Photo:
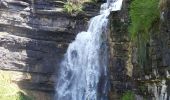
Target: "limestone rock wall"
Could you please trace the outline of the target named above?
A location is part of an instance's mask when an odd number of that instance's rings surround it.
[[[114,12],[110,17],[110,38],[109,42],[110,46],[110,75],[111,87],[110,100],[120,100],[124,93],[128,91],[132,91],[133,92],[135,96],[135,100],[159,100],[161,96],[164,97],[167,91],[168,99],[170,95],[170,81],[169,83],[170,76],[169,72],[170,68],[170,50],[169,46],[170,36],[170,8],[169,6],[170,4],[168,0],[161,0],[165,2],[167,2],[160,6],[161,11],[160,12],[160,21],[159,19],[155,22],[154,22],[152,27],[150,30],[150,41],[145,48],[147,52],[147,62],[146,66],[139,66],[138,59],[137,48],[133,45],[133,41],[130,41],[129,36],[128,27],[130,23],[130,20],[128,12],[130,3],[131,3],[131,0],[124,0],[122,10],[119,12]],[[168,87],[164,90],[163,92],[163,87]],[[162,92],[163,94],[160,93]]]
[[[59,67],[60,62],[63,56],[66,51],[68,44],[73,41],[77,33],[86,30],[89,19],[90,18],[98,13],[99,6],[96,5],[86,4],[84,10],[86,11],[82,14],[69,14],[63,11],[63,6],[65,2],[64,0],[0,0],[0,70],[8,71],[12,71],[11,74],[16,77],[13,77],[13,82],[17,83],[20,88],[26,90],[28,94],[32,94],[38,100],[52,100],[53,95],[55,90],[54,85],[56,78],[57,73],[55,73]]]
[[[113,12],[110,17],[110,41],[109,39],[110,49],[110,75],[111,87],[110,100],[119,100],[121,99],[121,95],[127,90],[131,90],[132,86],[132,81],[129,80],[132,75],[132,68],[130,56],[130,43],[128,30],[129,20],[128,10],[129,6],[129,0],[125,0],[123,1],[122,10],[117,12]]]
[[[89,19],[97,14],[98,14],[99,8],[98,4],[85,4],[84,13],[75,14],[77,13],[69,14],[64,12],[63,7],[65,1],[63,0],[0,0],[0,70],[9,71],[13,75],[12,80],[14,82],[29,95],[30,95],[36,98],[36,100],[52,100],[55,91],[54,84],[56,80],[57,70],[69,43],[74,40],[77,33],[86,30]],[[168,95],[170,95],[170,84],[168,74],[167,72],[170,70],[170,49],[169,51],[170,43],[170,22],[169,18],[170,16],[170,11],[169,4],[166,8],[161,11],[161,21],[157,23],[157,25],[153,27],[151,31],[152,33],[150,42],[148,45],[147,50],[149,62],[148,66],[144,68],[141,68],[138,66],[136,48],[132,46],[129,37],[128,26],[130,21],[128,12],[129,8],[130,0],[124,0],[123,3],[122,10],[118,12],[114,12],[110,15],[109,38],[110,57],[109,64],[111,91],[109,95],[109,100],[120,100],[124,92],[129,91],[129,90],[134,92],[137,100],[141,100],[147,96],[147,100],[151,100],[152,97],[154,97],[153,92],[148,92],[148,84],[152,83],[161,83],[162,78],[166,80]]]
[[[136,84],[135,87],[134,87],[136,91],[135,91],[138,95],[143,96],[143,98],[150,100],[155,100],[157,97],[159,100],[162,94],[165,99],[165,95],[167,92],[167,98],[169,98],[170,94],[170,85],[169,78],[170,58],[170,50],[169,46],[170,34],[170,26],[169,28],[170,22],[169,20],[170,16],[170,9],[169,5],[170,3],[168,0],[160,0],[160,4],[162,1],[167,3],[164,4],[163,6],[161,3],[160,7],[160,19],[157,20],[157,22],[155,22],[150,30],[150,41],[145,49],[146,49],[148,63],[143,67],[142,68],[138,66],[136,61],[133,61],[134,68],[133,71],[133,81],[134,79]],[[137,55],[134,49],[134,53],[133,51],[132,55],[134,59],[136,55]],[[161,90],[166,86],[165,91]],[[158,90],[153,90],[156,89]]]

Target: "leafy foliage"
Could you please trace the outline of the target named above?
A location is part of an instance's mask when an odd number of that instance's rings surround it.
[[[143,66],[146,62],[146,45],[149,41],[150,37],[150,30],[155,22],[158,20],[159,20],[159,7],[158,9],[159,0],[133,0],[130,6],[130,13],[131,23],[129,29],[131,39],[134,41],[137,46],[138,50],[138,60],[140,65]]]
[[[135,95],[132,91],[128,91],[124,93],[121,100],[135,100]]]
[[[75,4],[71,2],[67,2],[64,6],[64,10],[69,13],[77,12],[81,12],[82,10],[82,5],[80,4]]]
[[[64,8],[64,10],[69,13],[76,13],[84,11],[82,10],[83,6],[82,7],[83,3],[88,2],[96,2],[96,0],[69,0],[65,3]]]
[[[22,92],[17,85],[11,82],[11,75],[7,72],[1,71],[0,69],[0,100],[33,100],[33,99],[29,97]]]

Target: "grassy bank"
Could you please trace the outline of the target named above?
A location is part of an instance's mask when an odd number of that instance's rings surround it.
[[[24,91],[20,90],[20,88],[16,85],[18,84],[13,83],[11,80],[11,76],[10,72],[6,71],[4,71],[0,70],[0,100],[33,100],[33,98],[28,97]]]

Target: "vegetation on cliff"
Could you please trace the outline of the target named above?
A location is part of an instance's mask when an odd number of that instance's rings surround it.
[[[69,13],[78,12],[82,12],[82,5],[80,4],[75,4],[71,2],[66,2],[64,6],[64,10]]]
[[[96,2],[96,0],[69,0],[65,3],[64,8],[64,10],[68,13],[78,13],[84,11],[82,10],[83,8],[83,3],[88,2]]]
[[[159,20],[159,10],[158,6],[159,4],[159,0],[133,0],[130,6],[130,13],[131,23],[129,29],[130,34],[131,38],[136,45],[138,49],[138,61],[141,66],[145,66],[144,65],[146,62],[146,48],[148,41],[149,43],[150,35],[150,30],[153,26],[153,24]]]
[[[132,91],[128,91],[124,93],[121,100],[135,100],[135,95]]]
[[[15,83],[11,82],[11,76],[9,72],[1,71],[0,69],[0,100],[33,100],[33,98],[28,97],[23,91],[19,89],[19,88]]]

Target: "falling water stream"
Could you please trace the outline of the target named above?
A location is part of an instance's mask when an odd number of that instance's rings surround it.
[[[122,3],[123,0],[107,0],[107,2],[101,5],[100,14],[100,15],[93,17],[90,21],[88,30],[85,32],[81,32],[77,35],[75,40],[71,43],[70,43],[66,53],[62,62],[61,63],[59,72],[57,79],[56,89],[55,100],[108,100],[109,82],[107,66],[108,64],[108,57],[107,34],[106,30],[107,32],[108,17],[111,11],[116,11],[121,9]],[[154,95],[153,96],[152,100],[167,100],[168,96],[167,95],[167,89],[166,82],[167,81],[163,80],[162,81],[159,85],[155,83],[156,84],[148,84],[148,91],[152,93]],[[168,78],[170,76],[168,72],[167,74]],[[140,97],[135,99],[140,100]]]
[[[101,7],[100,15],[94,17],[90,20],[89,27],[87,31],[88,32],[81,32],[77,35],[75,40],[71,43],[70,43],[66,53],[60,67],[59,74],[57,79],[56,90],[55,100],[107,100],[107,97],[109,89],[108,71],[107,69],[108,61],[107,36],[106,31],[107,29],[108,17],[111,11],[121,10],[120,9],[122,4],[122,0],[108,0],[106,4],[105,2]]]

